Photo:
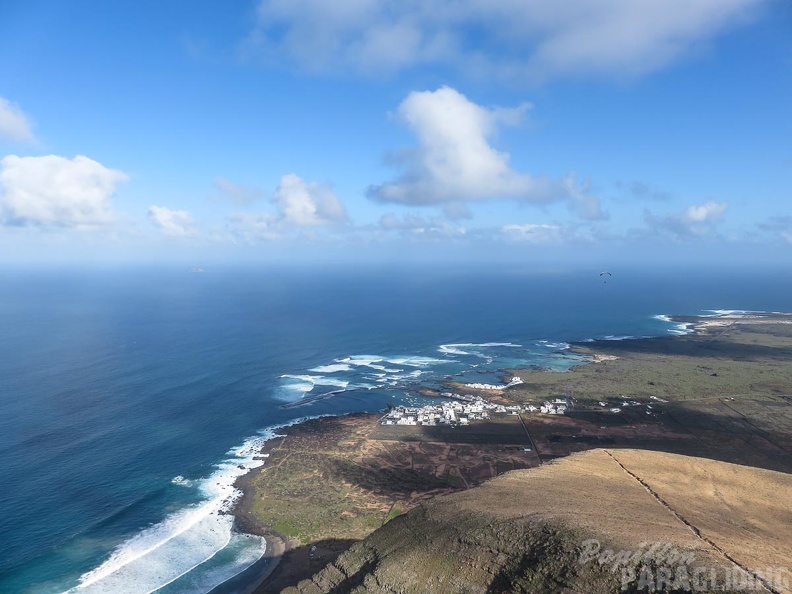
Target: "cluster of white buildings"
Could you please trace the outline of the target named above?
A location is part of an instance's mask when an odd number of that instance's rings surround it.
[[[491,413],[505,413],[518,414],[522,407],[516,406],[506,406],[491,403],[480,397],[465,396],[462,401],[456,400],[420,407],[413,407],[399,406],[391,408],[380,420],[381,425],[423,425],[432,426],[445,424],[450,425],[469,425],[472,420],[489,420]],[[453,395],[455,399],[459,395]]]
[[[491,414],[499,414],[518,415],[521,411],[534,412],[538,411],[547,414],[565,414],[570,402],[565,398],[558,398],[551,402],[546,402],[539,408],[533,405],[504,405],[492,403],[478,396],[472,396],[444,393],[443,395],[455,399],[447,402],[419,407],[397,406],[390,409],[380,420],[381,425],[422,425],[426,426],[447,425],[469,425],[471,421],[489,419]]]
[[[618,413],[622,412],[622,409],[629,406],[646,406],[647,409],[646,414],[652,414],[652,405],[639,402],[632,400],[626,400],[620,404],[622,405],[614,407],[607,402],[601,401],[598,402],[599,405],[604,408],[608,408],[610,412],[614,413]],[[658,400],[662,402],[668,402],[659,398],[652,396],[653,399]]]
[[[562,397],[553,399],[553,401],[546,401],[538,409],[541,413],[559,415],[565,414],[570,405],[569,399]],[[535,410],[537,408],[531,407]]]

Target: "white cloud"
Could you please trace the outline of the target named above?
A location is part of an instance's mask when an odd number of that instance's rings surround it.
[[[778,238],[787,243],[792,244],[792,216],[775,216],[764,222],[759,224],[758,226],[760,230],[772,233]]]
[[[465,228],[438,217],[427,219],[419,215],[408,213],[401,216],[394,213],[387,213],[379,220],[379,227],[383,232],[394,233],[402,237],[413,240],[430,241],[464,238],[468,232]]]
[[[559,76],[596,75],[634,76],[652,72],[677,59],[721,33],[749,21],[768,0],[566,0],[562,2],[544,2],[537,0],[364,0],[260,0],[256,25],[247,45],[274,62],[290,61],[309,71],[329,71],[377,74],[392,72],[426,64],[452,66],[478,74],[493,75],[519,81]]]
[[[427,32],[418,13],[425,12],[415,1],[407,0],[402,4],[388,0],[338,0],[331,2],[320,0],[265,0],[259,3],[257,26],[249,37],[247,46],[271,61],[290,61],[309,71],[321,71],[337,69],[344,71],[352,69],[370,74],[400,70],[417,64],[446,61],[456,48],[453,37],[444,31]]]
[[[496,198],[512,198],[532,202],[548,202],[564,197],[583,194],[583,189],[577,187],[573,176],[557,181],[518,172],[510,168],[510,155],[495,149],[489,141],[500,125],[518,123],[530,106],[526,104],[513,108],[486,108],[478,105],[450,87],[442,87],[436,91],[412,92],[399,106],[398,117],[410,127],[418,138],[419,148],[403,153],[399,161],[406,171],[396,180],[369,189],[369,196],[380,201],[417,205],[436,204]]]
[[[565,188],[565,192],[569,200],[568,204],[569,210],[581,218],[590,221],[597,221],[604,220],[609,218],[609,214],[603,209],[599,198],[588,193],[589,185],[589,181],[587,178],[582,184],[578,184],[575,174],[569,174],[561,182]]]
[[[728,203],[717,203],[711,200],[703,204],[691,206],[686,210],[682,219],[691,224],[704,223],[711,223],[716,221],[722,217],[728,207]]]
[[[343,204],[329,189],[314,182],[306,182],[294,174],[287,174],[282,177],[273,197],[273,201],[277,204],[283,222],[302,227],[324,225],[343,222],[347,217]]]
[[[430,225],[423,217],[413,214],[408,214],[400,216],[394,213],[387,213],[380,218],[379,226],[386,230],[407,230],[424,229]]]
[[[273,213],[232,213],[227,218],[230,234],[248,242],[254,242],[258,240],[274,240],[300,232],[307,233],[309,229],[338,226],[348,222],[348,218],[343,203],[328,187],[312,182],[307,182],[294,173],[282,176],[271,200],[277,210]]]
[[[233,236],[237,236],[249,243],[253,243],[260,240],[273,241],[279,239],[282,235],[277,217],[267,213],[232,213],[226,218],[230,224],[230,231]]]
[[[235,183],[223,177],[216,177],[212,183],[218,193],[218,197],[231,203],[238,206],[246,206],[259,199],[264,196],[264,192],[257,188],[247,186]]]
[[[564,233],[561,227],[555,225],[541,224],[508,224],[501,228],[502,235],[508,240],[544,245],[551,244],[559,244],[563,242],[564,238]]]
[[[668,192],[661,190],[641,181],[636,180],[629,183],[618,181],[615,184],[617,188],[626,192],[635,198],[659,201],[664,201],[668,200],[672,197]]]
[[[442,211],[444,216],[448,219],[454,221],[464,219],[473,219],[473,214],[467,204],[463,202],[450,202],[443,205]]]
[[[664,217],[657,217],[648,211],[644,214],[647,223],[653,230],[668,233],[676,239],[690,239],[709,235],[728,208],[728,203],[719,203],[711,200],[703,204],[690,206],[681,213],[673,213]]]
[[[151,223],[162,231],[166,235],[172,237],[181,238],[193,236],[197,234],[194,228],[194,222],[190,212],[183,210],[174,210],[167,207],[152,205],[148,211],[148,217]]]
[[[4,138],[17,142],[30,142],[34,141],[34,136],[32,132],[27,118],[20,108],[3,97],[0,97],[0,141]]]
[[[127,175],[120,171],[107,168],[95,161],[84,156],[76,156],[73,160],[54,155],[38,157],[20,157],[11,154],[0,161],[0,221],[8,225],[65,227],[81,229],[93,229],[107,225],[114,220],[110,202],[118,184],[128,180]]]

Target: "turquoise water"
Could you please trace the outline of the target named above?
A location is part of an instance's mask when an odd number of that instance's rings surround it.
[[[703,312],[708,309],[788,310],[792,284],[788,271],[615,271],[606,284],[592,270],[537,273],[507,269],[225,269],[194,273],[181,269],[0,272],[0,531],[5,553],[0,559],[0,592],[21,592],[205,592],[243,570],[261,555],[265,542],[231,532],[229,517],[219,513],[233,498],[232,480],[255,464],[251,455],[273,427],[307,416],[381,410],[387,403],[418,401],[414,387],[451,378],[496,384],[500,368],[537,365],[563,370],[578,361],[564,349],[567,342],[592,338],[659,335],[675,329],[653,315]]]

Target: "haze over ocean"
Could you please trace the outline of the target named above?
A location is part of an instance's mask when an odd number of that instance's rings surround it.
[[[533,272],[512,268],[425,267],[308,269],[266,268],[210,269],[200,274],[181,269],[0,272],[0,526],[5,552],[0,559],[0,592],[62,592],[82,584],[76,591],[125,591],[132,586],[169,592],[203,592],[238,572],[262,554],[260,540],[230,535],[230,517],[216,513],[231,496],[230,482],[252,464],[252,439],[266,437],[262,430],[306,416],[380,410],[389,402],[414,399],[408,388],[452,375],[490,380],[500,367],[537,364],[565,369],[577,361],[564,350],[565,342],[593,338],[667,334],[675,326],[652,317],[658,314],[699,314],[708,309],[789,310],[792,277],[770,270],[617,270],[603,283],[597,269]],[[284,404],[330,391],[333,395],[304,406],[283,408]]]

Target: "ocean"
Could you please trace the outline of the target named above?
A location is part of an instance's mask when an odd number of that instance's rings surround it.
[[[581,360],[566,349],[570,341],[679,333],[681,329],[661,314],[706,314],[710,310],[790,310],[792,275],[770,270],[659,270],[632,268],[601,278],[598,270],[447,266],[441,267],[285,267],[209,268],[203,273],[180,268],[0,271],[0,535],[4,553],[0,558],[0,591],[11,593],[168,593],[207,592],[255,563],[267,545],[261,539],[231,532],[231,517],[222,513],[234,498],[233,479],[259,463],[252,458],[258,446],[281,426],[305,417],[382,409],[389,403],[418,402],[414,388],[452,378],[471,382],[500,383],[500,369],[535,365],[563,371]]]

